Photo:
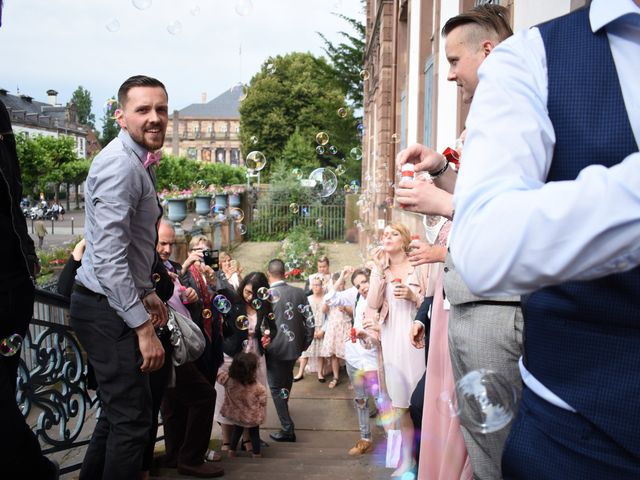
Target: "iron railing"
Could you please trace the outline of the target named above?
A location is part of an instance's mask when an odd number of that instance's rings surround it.
[[[263,238],[269,236],[276,236],[280,233],[285,233],[297,225],[304,225],[318,230],[320,240],[343,240],[345,229],[345,204],[333,205],[314,205],[294,204],[293,209],[291,204],[273,203],[267,204],[259,203],[250,206],[249,211],[244,213],[250,218],[246,222],[248,229],[248,235],[254,238]]]
[[[88,390],[86,356],[69,324],[69,300],[63,296],[41,289],[37,289],[34,307],[34,316],[23,342],[18,372],[16,400],[27,422],[33,430],[41,444],[44,454],[49,455],[87,445],[93,430],[93,421],[100,413],[100,403],[96,394]],[[80,468],[80,463],[69,465],[62,465],[61,473],[67,473]]]

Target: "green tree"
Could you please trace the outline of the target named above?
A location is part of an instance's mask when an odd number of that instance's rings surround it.
[[[86,179],[91,164],[91,160],[83,158],[79,158],[68,162],[62,166],[62,176],[67,188],[66,203],[66,208],[68,212],[70,209],[70,185],[73,184],[75,189],[76,209],[80,209],[79,185]]]
[[[79,85],[72,95],[71,100],[75,105],[77,110],[79,123],[91,126],[93,128],[95,128],[95,115],[91,112],[92,108],[92,101],[90,92]]]
[[[107,100],[102,119],[102,132],[99,138],[100,144],[104,147],[112,140],[117,137],[120,130],[120,126],[117,123],[114,117],[116,109],[119,108],[115,96]]]
[[[313,169],[318,168],[318,163],[317,154],[312,145],[308,140],[303,137],[298,128],[292,134],[285,145],[280,158],[286,169],[291,170],[298,167],[304,174],[308,175]],[[273,179],[273,170],[272,177]]]
[[[76,145],[74,138],[63,136],[58,137],[44,136],[40,136],[33,139],[41,145],[45,155],[49,169],[44,175],[44,180],[48,183],[52,183],[54,187],[55,198],[59,198],[60,184],[65,181],[65,166],[70,163],[78,160]]]
[[[46,182],[44,175],[50,167],[47,156],[45,154],[42,145],[30,137],[23,133],[16,134],[16,147],[22,175],[23,190],[25,195],[37,196],[38,192],[45,190]]]
[[[242,150],[245,157],[252,150],[261,150],[265,155],[268,162],[263,172],[268,176],[274,162],[282,157],[285,146],[296,130],[311,147],[316,148],[316,134],[321,131],[329,133],[329,143],[325,144],[326,153],[317,157],[317,166],[337,166],[352,147],[359,144],[356,131],[356,122],[350,109],[343,115],[338,114],[338,110],[345,107],[345,95],[324,58],[318,58],[309,53],[300,53],[296,52],[274,58],[268,59],[250,82],[246,97],[240,105],[240,115]],[[330,146],[335,147],[335,154],[329,153]]]
[[[364,90],[363,79],[360,74],[363,66],[365,42],[365,24],[344,15],[334,13],[334,14],[351,25],[355,33],[339,32],[345,41],[335,44],[328,40],[321,32],[317,32],[322,39],[325,45],[323,49],[330,60],[330,66],[337,81],[355,110],[361,110],[363,106],[363,94]]]

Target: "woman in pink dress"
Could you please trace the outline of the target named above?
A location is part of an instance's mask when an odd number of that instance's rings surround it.
[[[402,438],[402,452],[400,464],[391,476],[401,476],[414,467],[413,443],[414,429],[408,410],[411,394],[425,371],[425,363],[424,352],[411,344],[410,337],[412,324],[418,308],[424,299],[427,290],[429,268],[421,266],[415,267],[411,266],[408,259],[408,254],[411,235],[407,227],[401,224],[394,224],[386,227],[383,234],[383,245],[372,252],[375,267],[372,273],[367,301],[368,306],[379,311],[379,327],[386,387],[399,424]],[[370,319],[362,325],[366,328],[377,328]]]
[[[412,246],[431,249],[431,261],[436,261],[431,270],[435,287],[431,315],[428,358],[427,362],[422,423],[422,430],[418,478],[427,480],[448,480],[452,479],[471,480],[473,474],[460,426],[459,419],[452,407],[451,401],[455,387],[455,383],[450,356],[448,337],[448,311],[443,296],[443,264],[446,253],[446,242],[452,222],[448,221],[443,223],[434,224],[430,237],[436,239],[432,246],[421,247],[418,242],[412,242]],[[422,263],[420,252],[416,250],[410,256],[412,264]]]

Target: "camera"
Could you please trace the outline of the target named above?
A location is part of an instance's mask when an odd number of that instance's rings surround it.
[[[203,250],[203,263],[208,266],[209,266],[215,271],[219,271],[219,250]]]

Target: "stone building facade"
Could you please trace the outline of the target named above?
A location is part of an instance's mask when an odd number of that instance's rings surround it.
[[[244,165],[240,150],[240,115],[238,110],[243,93],[242,85],[238,85],[231,88],[209,102],[206,101],[206,94],[203,94],[201,103],[192,104],[180,110],[175,110],[169,121],[164,148],[165,152],[173,155],[186,157],[198,161],[222,163],[234,166]]]

